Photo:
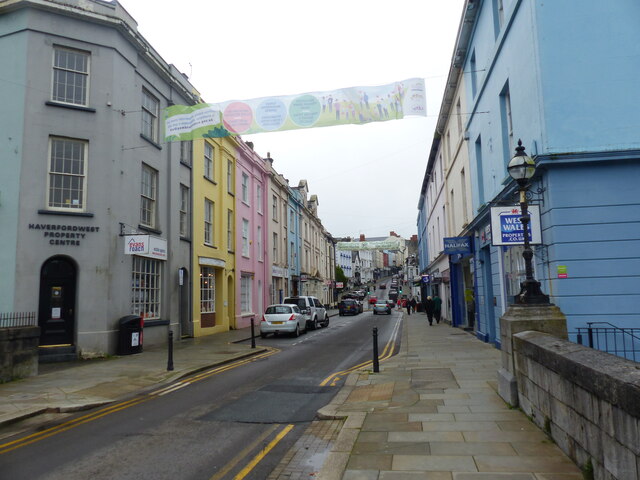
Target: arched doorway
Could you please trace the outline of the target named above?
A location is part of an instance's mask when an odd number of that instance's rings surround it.
[[[45,262],[42,267],[40,277],[38,324],[41,329],[40,340],[40,346],[67,345],[74,344],[76,290],[77,270],[75,264],[67,257],[52,257]]]

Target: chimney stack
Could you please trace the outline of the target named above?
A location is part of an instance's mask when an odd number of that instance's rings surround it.
[[[363,242],[365,241],[365,236],[364,234],[360,234],[360,241]]]

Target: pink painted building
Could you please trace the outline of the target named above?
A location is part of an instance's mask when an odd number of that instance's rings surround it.
[[[257,329],[265,308],[268,304],[271,269],[271,263],[268,253],[268,212],[267,207],[268,171],[265,161],[252,149],[252,145],[238,139],[236,178],[236,200],[235,216],[236,234],[235,267],[236,289],[235,328],[243,328],[249,326],[253,316]]]

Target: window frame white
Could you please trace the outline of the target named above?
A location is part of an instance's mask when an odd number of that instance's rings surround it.
[[[248,274],[241,274],[241,282],[240,295],[241,299],[240,304],[241,314],[243,315],[252,313],[252,290],[253,276]]]
[[[235,226],[234,219],[234,213],[232,209],[228,209],[227,214],[227,248],[228,252],[234,251],[234,224]]]
[[[133,255],[132,258],[132,282],[131,313],[135,315],[139,315],[146,319],[160,319],[162,311],[162,284],[163,262],[155,259]]]
[[[205,141],[204,143],[203,164],[203,174],[205,178],[209,180],[214,181],[214,166],[215,168],[214,160],[215,150],[213,146],[209,143]]]
[[[180,184],[180,211],[179,233],[181,238],[190,238],[190,225],[191,221],[190,216],[190,189],[187,185]]]
[[[148,139],[157,144],[159,140],[159,120],[160,102],[149,90],[143,87],[142,90],[141,113],[141,133],[143,137]]]
[[[261,199],[262,199],[262,185],[259,183],[257,183],[256,188],[256,210],[259,214],[263,215],[263,207]]]
[[[86,212],[87,190],[88,156],[89,152],[89,142],[85,140],[72,138],[51,136],[49,142],[46,189],[47,195],[47,209],[53,211],[69,211]],[[64,156],[61,158],[63,169],[74,162],[81,164],[81,173],[71,171],[69,172],[53,170],[55,148],[58,142],[71,144],[73,146],[81,145],[79,158],[75,159],[71,157]],[[69,198],[69,206],[65,206],[62,202],[52,202],[52,189],[61,190],[63,197],[66,190],[71,198],[73,192],[80,192],[79,199]],[[63,187],[68,178],[72,184],[74,179],[80,179],[80,188],[75,189],[54,187],[57,178],[61,178]],[[80,204],[73,205],[73,200],[80,200]]]
[[[242,256],[250,259],[250,227],[249,220],[243,217],[242,222]]]
[[[142,165],[141,184],[140,224],[150,228],[155,228],[157,220],[157,211],[158,175],[158,171],[143,163]],[[145,182],[146,177],[150,179],[149,186]],[[147,222],[145,212],[148,212],[149,222]]]
[[[204,198],[204,212],[203,216],[204,228],[203,234],[204,244],[208,246],[214,246],[214,202],[207,198]]]
[[[214,313],[216,312],[215,305],[215,268],[208,266],[200,266],[200,314]]]
[[[242,176],[242,202],[248,205],[250,205],[249,200],[249,176],[245,173],[243,171]]]
[[[52,70],[51,97],[53,102],[64,104],[88,107],[89,103],[90,74],[91,64],[91,53],[86,51],[56,45],[53,47]],[[66,65],[57,64],[59,58],[58,52],[66,52],[86,58],[86,70],[70,68],[68,64]],[[79,85],[74,82],[70,87],[70,83],[64,82],[59,79],[60,72],[64,72],[65,80],[70,76],[77,80],[80,79]],[[56,92],[60,90],[61,86],[66,92],[70,88],[73,90],[74,94],[70,96],[57,96]],[[80,96],[83,97],[81,101],[75,101],[75,99],[78,89],[82,92]]]

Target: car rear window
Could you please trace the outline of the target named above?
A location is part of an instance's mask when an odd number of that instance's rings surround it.
[[[306,308],[306,304],[305,299],[299,298],[298,299],[294,298],[289,298],[291,299],[285,299],[284,302],[286,304],[290,304],[297,305],[299,308],[304,309]]]
[[[343,303],[347,305],[349,305],[356,304],[355,300],[351,299],[347,299],[343,300]]]
[[[292,313],[292,307],[279,305],[277,306],[269,306],[266,310],[265,314],[287,314]]]

